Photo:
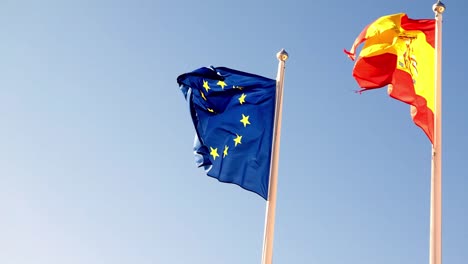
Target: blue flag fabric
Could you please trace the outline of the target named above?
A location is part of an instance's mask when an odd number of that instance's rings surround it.
[[[276,81],[268,78],[223,67],[203,68],[180,75],[177,81],[189,105],[191,115],[196,132],[194,150],[197,165],[204,168],[208,175],[223,182],[236,184],[245,189],[254,192],[267,199],[268,192],[275,106]]]

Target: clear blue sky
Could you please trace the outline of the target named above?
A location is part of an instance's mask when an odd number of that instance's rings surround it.
[[[291,54],[286,66],[274,257],[274,263],[367,264],[428,263],[431,144],[423,132],[411,120],[408,106],[387,96],[386,89],[356,94],[358,87],[351,75],[353,64],[344,53],[364,26],[383,15],[405,12],[412,18],[433,18],[432,1],[413,0],[313,1],[122,1],[4,1],[0,3],[0,236],[0,264],[104,264],[260,263],[264,224],[265,200],[232,184],[219,183],[195,166],[192,150],[194,131],[185,101],[176,83],[176,76],[203,66],[224,66],[273,78],[277,69],[276,53],[283,47]],[[466,152],[468,148],[467,83],[466,24],[467,2],[446,0],[443,35],[443,263],[465,263],[468,258],[468,172]]]

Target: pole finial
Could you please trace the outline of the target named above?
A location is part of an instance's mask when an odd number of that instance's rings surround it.
[[[437,14],[442,14],[445,10],[446,8],[444,4],[439,0],[433,5],[433,11]]]
[[[277,56],[278,60],[283,61],[283,62],[287,60],[289,55],[288,54],[285,50],[286,49],[281,49],[277,54]]]

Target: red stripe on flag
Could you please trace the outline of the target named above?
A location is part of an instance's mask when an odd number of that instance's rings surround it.
[[[398,69],[394,71],[392,83],[388,90],[389,96],[393,98],[401,101],[411,105],[411,114],[414,122],[418,126],[423,130],[430,140],[432,143],[433,141],[434,115],[431,109],[427,108],[427,102],[425,98],[421,96],[416,94],[414,86],[412,77],[409,73]]]
[[[389,53],[385,53],[380,55],[369,57],[359,57],[355,64],[353,71],[353,75],[361,88],[366,89],[364,90],[378,88],[390,84],[392,80],[392,77],[396,69],[397,57],[395,54]]]

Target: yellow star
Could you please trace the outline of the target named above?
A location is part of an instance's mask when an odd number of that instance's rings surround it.
[[[239,144],[241,144],[242,136],[241,136],[237,134],[236,135],[237,137],[233,139],[235,143],[235,147],[236,146]]]
[[[223,158],[227,156],[228,154],[228,150],[229,148],[226,144],[223,152]]]
[[[215,161],[216,157],[219,157],[219,154],[217,152],[217,148],[214,148],[210,147],[211,151],[210,154],[213,158]]]
[[[207,93],[210,88],[207,81],[203,80],[203,86],[205,89]]]
[[[246,124],[250,124],[249,119],[248,121],[249,117],[250,116],[244,116],[246,115],[242,114],[242,119],[239,121],[244,124],[244,128],[245,127],[248,125]]]
[[[210,108],[207,108],[207,109],[209,112],[214,113],[214,110]]]
[[[243,93],[238,99],[241,105],[245,102],[246,95]]]
[[[222,87],[223,90],[224,88],[227,84],[223,81],[218,81],[217,84],[218,85]]]
[[[202,98],[206,101],[207,100],[203,92],[201,91],[200,91]]]

